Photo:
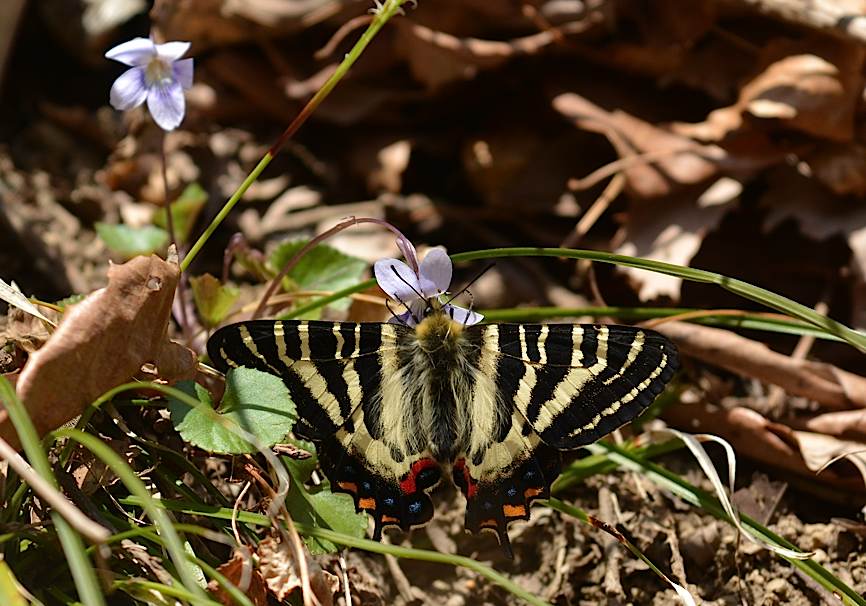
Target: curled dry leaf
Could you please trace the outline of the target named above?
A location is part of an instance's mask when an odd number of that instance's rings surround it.
[[[192,351],[168,339],[167,330],[171,307],[179,276],[179,270],[176,258],[165,261],[155,256],[137,257],[122,265],[112,265],[108,272],[108,286],[93,293],[66,313],[59,327],[44,346],[30,357],[17,381],[17,392],[41,435],[76,417],[91,403],[108,390],[131,379],[146,364],[156,366],[159,377],[171,381],[194,378],[197,359]],[[19,440],[5,410],[0,412],[0,437],[18,447]]]
[[[301,589],[301,581],[296,572],[296,566],[291,548],[285,542],[277,540],[271,537],[260,542],[257,550],[259,558],[259,569],[262,576],[271,592],[281,601],[295,591]],[[321,606],[332,606],[334,593],[339,589],[339,583],[337,577],[325,571],[314,561],[308,557],[307,562],[311,588]]]
[[[836,437],[845,440],[858,441],[866,445],[866,410],[848,410],[823,413],[800,420],[795,426],[806,430]]]
[[[846,460],[855,466],[866,481],[866,444],[859,443],[840,439],[819,433],[800,431],[795,431],[804,461],[810,470],[817,472],[840,460]]]
[[[806,464],[798,434],[788,426],[771,421],[751,409],[740,407],[725,410],[713,409],[705,405],[675,405],[665,410],[663,417],[670,425],[689,432],[707,432],[725,438],[732,445],[736,452],[755,460],[856,493],[862,493],[864,489],[863,479],[855,472],[843,475],[833,467],[816,476],[813,470]]]
[[[775,352],[762,343],[745,338],[726,330],[673,321],[660,324],[654,328],[673,340],[677,345],[681,353],[694,357],[708,363],[742,375],[780,386],[790,394],[810,398],[826,407],[835,409],[866,408],[866,378],[849,372],[829,364],[797,359]]]
[[[811,38],[802,40],[776,39],[764,48],[758,61],[760,72],[742,87],[737,102],[730,106],[712,111],[704,122],[697,124],[678,124],[675,132],[704,141],[720,141],[733,132],[743,128],[745,114],[760,119],[775,119],[786,127],[819,137],[839,141],[850,141],[853,136],[854,116],[863,86],[862,71],[866,50],[860,45],[824,38]]]
[[[620,156],[629,189],[638,197],[653,198],[667,196],[688,186],[725,175],[745,177],[762,168],[777,163],[783,156],[762,137],[755,137],[737,143],[736,153],[716,144],[702,144],[669,128],[657,126],[620,110],[608,111],[575,93],[565,93],[554,98],[553,107],[584,130],[600,133],[607,137]]]
[[[232,557],[229,561],[220,565],[217,570],[239,589],[243,594],[247,596],[254,606],[268,606],[268,589],[260,572],[254,568],[249,548],[244,546],[234,550]],[[225,606],[235,606],[236,602],[226,590],[213,579],[208,584],[208,590],[214,597],[218,601]]]

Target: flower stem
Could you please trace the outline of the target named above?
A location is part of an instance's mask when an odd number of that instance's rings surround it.
[[[213,233],[229,213],[288,140],[296,132],[328,95],[354,64],[385,23],[402,10],[400,6],[412,0],[386,0],[383,6],[378,10],[367,28],[332,75],[310,100],[275,142],[253,170],[234,193],[193,246],[181,263],[181,270],[185,271]]]
[[[180,257],[181,253],[178,245],[173,216],[167,173],[166,132],[162,131],[159,149],[160,151],[161,168],[163,183],[164,202],[163,206],[166,214],[166,225],[169,235],[171,245]],[[183,275],[180,275],[178,283],[175,300],[177,307],[177,316],[185,342],[190,345],[192,341],[192,333],[187,310],[185,291],[185,280]]]

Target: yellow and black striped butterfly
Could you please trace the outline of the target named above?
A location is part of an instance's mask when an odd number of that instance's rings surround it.
[[[507,523],[527,519],[532,500],[549,497],[550,486],[560,471],[560,452],[594,442],[639,415],[664,388],[678,366],[677,350],[669,340],[654,331],[615,325],[532,324],[493,324],[466,326],[453,320],[435,300],[417,325],[312,321],[247,321],[219,329],[208,342],[209,356],[220,371],[243,365],[281,376],[295,403],[300,418],[294,432],[317,443],[321,464],[334,489],[351,494],[358,510],[369,512],[375,523],[374,539],[380,538],[383,527],[393,525],[405,530],[427,523],[434,513],[428,493],[440,480],[444,466],[467,499],[465,525],[469,531],[493,530],[508,551]]]

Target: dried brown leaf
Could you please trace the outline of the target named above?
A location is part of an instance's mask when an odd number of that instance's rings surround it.
[[[253,562],[248,548],[242,547],[239,549],[235,549],[230,560],[220,565],[217,570],[246,595],[255,606],[268,606],[268,589],[261,574],[252,567]],[[226,606],[235,606],[236,602],[214,579],[208,583],[208,591],[221,603]]]
[[[635,256],[687,266],[698,251],[706,234],[716,228],[725,214],[735,205],[742,188],[740,182],[723,176],[695,200],[695,195],[687,193],[664,201],[636,201],[631,204],[618,238],[621,243],[616,249],[616,253]],[[643,302],[663,296],[678,300],[682,283],[682,278],[631,268],[621,268],[638,286],[639,297]]]
[[[859,474],[839,474],[841,470],[829,469],[816,476],[804,460],[797,432],[785,425],[770,421],[757,412],[743,407],[721,410],[698,404],[694,405],[678,405],[669,407],[662,416],[669,424],[690,432],[709,432],[726,439],[734,448],[737,453],[758,461],[850,491],[860,493],[864,490],[863,481]]]
[[[112,265],[108,272],[109,286],[93,293],[66,313],[59,327],[44,346],[30,357],[17,382],[17,392],[41,435],[76,417],[93,401],[108,390],[131,379],[145,363],[155,366],[161,378],[170,381],[193,378],[197,362],[192,351],[167,339],[167,330],[171,307],[179,275],[176,258],[167,262],[155,256],[137,257],[122,265]],[[15,445],[20,443],[5,410],[0,413],[0,437]]]
[[[676,343],[682,354],[694,357],[708,363],[742,375],[780,386],[790,394],[810,398],[829,408],[842,409],[855,407],[866,408],[866,378],[843,370],[829,364],[797,359],[775,352],[762,343],[735,334],[726,330],[673,321],[660,324],[654,328],[669,337]]]
[[[847,410],[819,414],[799,421],[796,426],[811,431],[833,436],[845,440],[858,441],[866,445],[866,410]]]
[[[281,601],[295,591],[301,589],[301,579],[297,576],[294,555],[289,545],[270,537],[260,542],[257,550],[259,558],[259,569],[263,578],[271,592]],[[323,606],[332,606],[334,593],[339,589],[339,583],[336,577],[324,570],[313,560],[307,557],[307,565],[310,581],[310,586],[318,602]]]
[[[782,155],[760,135],[739,140],[729,149],[718,145],[700,143],[672,127],[657,126],[620,110],[609,111],[574,93],[566,93],[553,98],[554,109],[573,120],[579,128],[605,135],[621,157],[619,163],[631,193],[643,198],[656,198],[666,196],[696,184],[726,175],[744,178],[758,170],[781,161]]]
[[[866,50],[860,45],[824,38],[809,38],[800,40],[778,39],[770,42],[762,51],[758,63],[761,67],[759,73],[742,87],[737,102],[731,106],[712,111],[704,122],[697,124],[678,124],[675,131],[704,141],[720,141],[733,132],[744,127],[744,115],[748,114],[754,118],[778,120],[785,127],[835,141],[850,141],[853,137],[854,116],[863,86],[862,68],[866,57]]]
[[[817,472],[836,459],[844,458],[852,463],[866,478],[866,444],[839,439],[835,437],[819,433],[803,431],[794,431],[800,445],[800,449],[805,463],[810,470]]]

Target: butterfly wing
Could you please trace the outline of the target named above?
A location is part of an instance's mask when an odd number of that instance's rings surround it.
[[[383,386],[383,369],[394,368],[400,341],[410,329],[394,324],[256,320],[229,325],[215,332],[208,342],[208,353],[215,366],[222,371],[239,366],[254,368],[281,377],[290,392],[299,416],[294,432],[317,443],[323,470],[335,490],[352,494],[357,510],[367,511],[375,521],[375,538],[379,537],[384,526],[395,525],[405,530],[426,523],[433,515],[432,503],[426,493],[440,481],[441,471],[436,462],[421,453],[403,452],[381,440],[381,405]]]
[[[677,348],[667,339],[654,331],[622,326],[582,325],[493,324],[466,328],[468,339],[482,349],[477,361],[471,409],[483,411],[496,422],[481,431],[481,423],[468,415],[476,426],[470,429],[467,451],[458,455],[452,475],[467,499],[466,527],[475,533],[481,529],[493,530],[507,549],[507,522],[528,518],[531,501],[549,496],[549,487],[559,472],[559,450],[573,449],[595,441],[639,415],[663,389],[677,367]]]

